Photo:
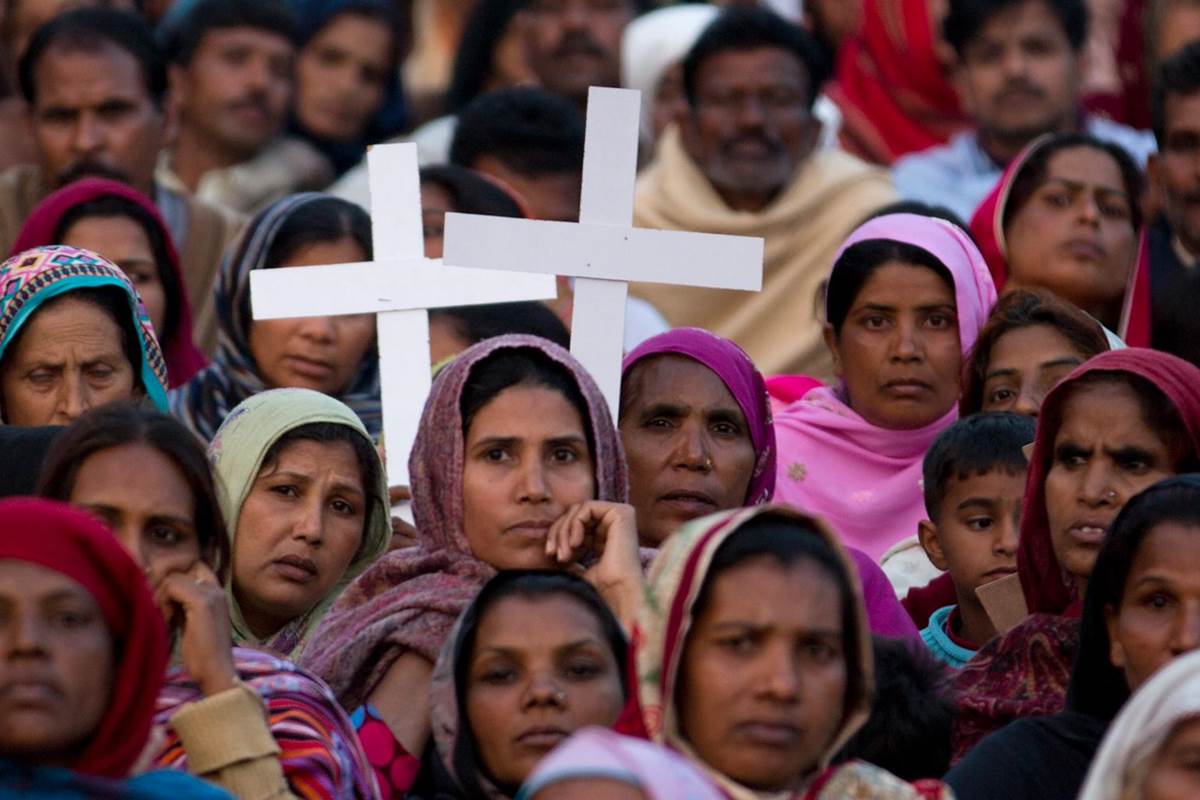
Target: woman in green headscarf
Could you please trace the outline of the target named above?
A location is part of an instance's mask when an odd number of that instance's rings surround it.
[[[222,508],[230,537],[233,569],[228,590],[235,641],[266,648],[289,658],[296,654],[341,591],[387,550],[391,536],[385,474],[381,460],[360,419],[344,403],[318,392],[305,389],[282,389],[262,392],[238,405],[219,428],[208,451],[220,487]]]

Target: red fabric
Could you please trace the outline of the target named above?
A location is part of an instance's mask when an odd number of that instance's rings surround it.
[[[23,498],[0,501],[0,560],[10,559],[37,564],[66,576],[84,587],[95,600],[116,643],[117,654],[110,704],[84,750],[69,768],[79,773],[110,778],[126,778],[146,744],[168,660],[168,639],[164,621],[152,598],[141,569],[130,558],[113,535],[94,518],[65,504],[40,499]]]
[[[918,629],[925,629],[933,613],[943,607],[957,603],[957,597],[953,582],[948,573],[944,573],[923,587],[915,587],[908,592],[901,602]]]
[[[1002,223],[1011,187],[1017,175],[1034,152],[1052,140],[1052,136],[1047,135],[1037,139],[1029,145],[1009,164],[999,182],[977,209],[970,222],[969,228],[987,264],[998,292],[1003,292],[1007,277],[1006,248],[1003,236]],[[1151,309],[1150,264],[1145,231],[1140,233],[1137,257],[1128,282],[1119,328],[1116,332],[1130,347],[1149,347],[1151,342]]]
[[[826,91],[842,111],[841,143],[845,149],[865,159],[887,165],[903,155],[944,143],[955,133],[969,126],[957,97],[938,60],[926,0],[867,0],[861,31],[844,41],[839,50],[834,83]]]
[[[1077,600],[1064,581],[1063,571],[1056,559],[1051,542],[1044,487],[1053,454],[1053,446],[1060,422],[1062,404],[1069,385],[1086,374],[1104,371],[1119,371],[1139,376],[1154,384],[1177,410],[1188,432],[1193,456],[1200,452],[1200,368],[1174,356],[1150,349],[1130,348],[1103,353],[1094,357],[1067,376],[1046,397],[1040,412],[1035,444],[1028,471],[1017,556],[1018,571],[1029,612],[1062,615]]]
[[[176,331],[169,341],[163,339],[161,333],[157,331],[167,368],[171,389],[181,385],[207,364],[206,360],[192,339],[193,321],[180,260],[169,230],[153,202],[138,191],[120,182],[98,178],[84,178],[54,192],[41,201],[26,218],[18,234],[10,256],[32,248],[60,243],[55,241],[55,232],[63,218],[71,209],[102,197],[115,196],[136,204],[150,214],[160,229],[165,242],[170,266],[174,273],[179,296],[171,298],[178,310]]]

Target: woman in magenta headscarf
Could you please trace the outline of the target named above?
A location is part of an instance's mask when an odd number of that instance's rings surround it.
[[[834,357],[838,386],[812,388],[776,414],[775,427],[779,450],[775,502],[786,502],[826,520],[846,543],[878,559],[895,543],[913,536],[925,512],[920,481],[923,456],[935,437],[956,419],[962,363],[997,296],[984,260],[966,233],[946,221],[910,214],[891,214],[867,221],[849,237],[836,257],[827,289],[825,339]]]

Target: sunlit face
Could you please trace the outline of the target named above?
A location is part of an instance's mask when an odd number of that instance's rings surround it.
[[[369,314],[252,321],[250,325],[249,346],[260,376],[269,388],[306,388],[336,396],[344,392],[357,373],[375,338],[375,319]],[[332,242],[317,242],[299,248],[281,267],[299,267],[364,261],[367,255],[353,238],[348,237]]]
[[[1131,690],[1136,690],[1172,659],[1200,647],[1200,574],[1195,567],[1200,561],[1200,527],[1168,521],[1156,525],[1146,536],[1134,556],[1118,609],[1106,609],[1113,665],[1123,670]]]
[[[1153,760],[1145,778],[1141,795],[1142,800],[1189,800],[1200,795],[1200,719],[1192,717],[1177,725]]]
[[[130,279],[143,303],[156,333],[161,336],[164,331],[167,312],[167,298],[150,241],[141,225],[131,218],[120,216],[101,217],[93,216],[78,220],[62,233],[60,244],[93,251],[118,266]]]
[[[1049,158],[1044,181],[1004,227],[1010,280],[1005,288],[1042,287],[1115,326],[1114,313],[1118,315],[1134,256],[1137,236],[1132,220],[1132,208],[1137,199],[1129,197],[1117,162],[1106,152],[1085,146],[1062,150]]]
[[[647,359],[634,366],[624,379],[632,384],[629,407],[621,409],[620,430],[630,472],[631,501],[637,512],[639,535],[648,546],[658,546],[681,525],[700,516],[745,504],[756,458],[745,415],[722,380],[713,371],[691,358],[666,354]]]
[[[90,741],[109,704],[113,683],[115,645],[96,601],[84,587],[59,572],[25,561],[1,560],[0,565],[0,756],[31,764],[65,767]]]
[[[768,555],[745,560],[718,575],[708,588],[709,602],[692,624],[681,660],[676,700],[681,734],[705,764],[743,785],[758,791],[778,792],[796,789],[815,767],[842,724],[848,676],[843,637],[843,610],[837,584],[824,568],[807,559],[785,567]]]
[[[1062,422],[1054,438],[1051,465],[1045,480],[1046,510],[1054,553],[1061,567],[1078,582],[1089,578],[1105,532],[1130,497],[1175,472],[1177,459],[1171,447],[1146,421],[1136,390],[1123,383],[1104,383],[1079,387],[1063,403]]]
[[[625,27],[635,16],[634,4],[628,0],[532,0],[526,4],[518,19],[524,33],[526,59],[541,84],[551,92],[570,98],[581,104],[586,102],[589,86],[615,87],[620,85],[620,40]]]
[[[195,500],[190,487],[178,465],[157,449],[139,441],[108,448],[88,455],[78,467],[69,502],[85,509],[105,523],[114,533],[126,551],[156,581],[170,572],[188,572],[201,558],[200,532],[195,527]],[[128,480],[129,475],[138,475],[136,482]],[[209,533],[224,536],[222,531]]]
[[[544,553],[549,528],[571,505],[595,498],[595,474],[583,419],[572,403],[558,391],[540,386],[518,385],[503,390],[477,411],[465,434],[463,474],[463,527],[473,555],[497,569],[555,568],[557,564]]]
[[[619,665],[594,613],[569,595],[526,597],[515,595],[499,600],[480,618],[466,682],[466,713],[487,773],[501,786],[518,786],[526,779],[541,758],[573,732],[588,725],[612,726],[624,704]]]
[[[302,439],[284,446],[275,463],[264,466],[257,475],[238,515],[232,562],[233,590],[248,625],[259,638],[266,638],[319,603],[342,580],[363,540],[368,505],[362,473],[353,447],[346,441],[320,442]]]
[[[924,266],[891,261],[875,269],[860,288],[838,334],[826,327],[826,341],[834,356],[836,374],[845,381],[850,406],[867,421],[881,428],[900,430],[918,429],[934,422],[946,414],[957,401],[960,389],[961,347],[954,290],[941,276]]]
[[[999,337],[992,346],[984,374],[981,410],[985,412],[1009,411],[1036,417],[1046,394],[1063,378],[1086,360],[1086,356],[1064,335],[1052,326],[1040,324],[1013,329]]]
[[[3,402],[4,421],[8,424],[24,426],[66,425],[90,409],[112,402],[137,400],[142,393],[122,344],[122,330],[106,311],[89,302],[67,296],[51,305],[40,309],[29,318],[17,340],[0,361],[0,398]]]
[[[393,61],[394,38],[391,29],[384,21],[355,13],[345,13],[335,17],[312,37],[299,52],[296,62],[296,92],[295,113],[301,125],[315,136],[334,141],[353,141],[362,136],[372,117],[382,106]]]

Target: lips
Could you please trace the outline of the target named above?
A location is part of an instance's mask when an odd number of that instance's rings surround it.
[[[717,501],[709,494],[694,490],[673,490],[658,497],[657,502],[677,509],[687,514],[699,516],[709,513],[717,509]]]
[[[913,398],[924,395],[933,390],[929,382],[914,378],[898,378],[885,383],[884,388],[887,393],[894,397],[902,399]]]
[[[44,705],[58,700],[61,696],[60,688],[53,681],[35,678],[13,680],[0,687],[0,700],[10,705],[27,706],[35,706]]]
[[[754,744],[765,747],[774,748],[787,748],[794,747],[802,737],[802,733],[799,727],[791,723],[779,721],[756,720],[741,723],[736,727],[736,732]]]
[[[328,362],[297,355],[286,355],[283,360],[294,373],[305,377],[317,379],[326,378],[333,373],[333,365]]]
[[[520,745],[538,750],[551,750],[571,733],[559,727],[549,726],[531,728],[517,736],[515,742]]]
[[[1105,256],[1105,250],[1093,241],[1084,239],[1074,239],[1067,242],[1063,245],[1063,249],[1074,257],[1081,260],[1096,261],[1102,261]]]
[[[1090,519],[1073,522],[1067,529],[1068,534],[1075,542],[1086,545],[1098,547],[1102,542],[1105,536],[1109,522],[1108,520]]]
[[[288,580],[297,583],[307,583],[317,578],[319,574],[318,566],[310,559],[295,555],[287,555],[275,560],[272,564],[278,573]]]
[[[544,542],[550,528],[555,520],[536,518],[518,521],[506,527],[503,532],[509,535],[531,539],[540,542]]]
[[[1015,566],[1006,566],[994,569],[984,574],[984,577],[994,579],[998,579],[1014,574],[1018,571]]]

